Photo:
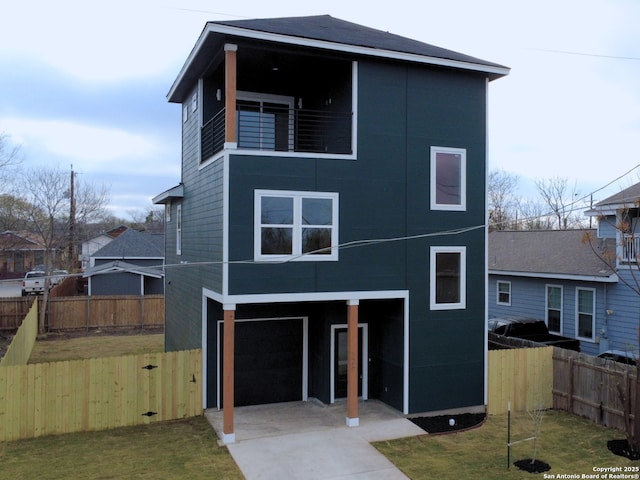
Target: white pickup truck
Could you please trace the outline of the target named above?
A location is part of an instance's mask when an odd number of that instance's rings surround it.
[[[44,271],[37,270],[27,272],[23,280],[22,285],[22,296],[25,296],[29,294],[39,294],[44,292],[46,275]]]

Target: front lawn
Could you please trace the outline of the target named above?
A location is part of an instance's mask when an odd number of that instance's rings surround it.
[[[547,411],[543,419],[537,444],[538,448],[537,458],[549,464],[552,468],[545,474],[533,474],[522,471],[513,465],[515,461],[532,457],[534,444],[530,441],[512,446],[511,467],[507,470],[507,415],[490,416],[482,426],[465,432],[437,435],[428,435],[375,443],[374,446],[407,475],[410,479],[511,479],[562,478],[558,474],[576,475],[580,478],[590,478],[582,475],[598,475],[594,468],[603,467],[629,467],[634,470],[640,463],[612,454],[607,447],[607,440],[626,438],[622,432],[597,426],[582,418],[557,411]],[[512,442],[532,436],[533,423],[527,414],[512,415]],[[640,472],[636,470],[628,473],[635,476]]]

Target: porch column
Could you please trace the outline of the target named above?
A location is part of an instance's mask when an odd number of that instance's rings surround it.
[[[223,344],[224,351],[223,364],[223,436],[222,441],[226,444],[235,442],[234,421],[234,352],[235,320],[235,305],[223,305],[224,311],[223,323],[224,327]]]
[[[233,44],[225,44],[224,48],[225,52],[225,148],[237,148],[236,106],[237,94],[237,45]]]
[[[347,413],[346,422],[347,426],[352,427],[359,426],[358,405],[358,385],[359,381],[358,374],[358,317],[359,300],[351,300],[347,302],[348,307],[347,318]]]

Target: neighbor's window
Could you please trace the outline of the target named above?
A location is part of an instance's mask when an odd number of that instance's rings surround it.
[[[576,316],[577,320],[576,325],[576,337],[592,341],[594,340],[595,324],[595,289],[577,288],[576,291]]]
[[[551,332],[560,334],[562,330],[562,297],[563,290],[561,286],[547,285],[546,288],[546,321],[549,331]]]
[[[431,182],[430,187],[431,209],[436,210],[456,210],[461,211],[466,210],[466,149],[443,147],[431,147]]]
[[[511,306],[511,282],[507,281],[497,281],[497,304]]]
[[[432,310],[455,309],[461,309],[466,307],[466,247],[455,246],[457,247],[431,247],[430,262],[430,305]]]
[[[296,260],[317,261],[338,259],[338,193],[271,191],[257,190],[255,194],[255,260]]]
[[[176,207],[176,254],[181,256],[182,238],[182,207],[180,203]]]

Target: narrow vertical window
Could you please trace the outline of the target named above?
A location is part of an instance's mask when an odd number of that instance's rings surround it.
[[[430,301],[431,309],[435,310],[450,309],[462,309],[466,307],[466,247],[431,247],[430,264]]]
[[[576,337],[579,338],[592,341],[594,340],[595,322],[595,289],[576,288]]]
[[[561,334],[562,330],[562,287],[560,286],[546,285],[546,321],[549,331],[554,333]]]
[[[176,254],[181,256],[182,242],[182,225],[181,210],[182,212],[181,204],[176,205]]]
[[[507,281],[497,281],[497,304],[502,305],[511,306],[511,282]]]
[[[443,147],[431,147],[431,178],[430,187],[431,209],[436,210],[455,210],[462,211],[466,210],[466,149]]]

